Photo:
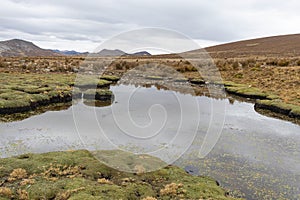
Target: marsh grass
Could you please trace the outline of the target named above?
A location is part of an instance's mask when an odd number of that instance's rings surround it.
[[[100,78],[100,79],[109,81],[116,82],[121,78],[117,76],[107,75],[102,75]]]
[[[168,166],[162,169],[152,172],[146,173],[129,173],[118,171],[103,164],[94,158],[92,154],[85,150],[77,150],[79,151],[55,152],[40,154],[27,154],[15,157],[0,159],[0,180],[1,184],[0,189],[0,199],[21,199],[22,196],[25,199],[141,199],[145,198],[170,199],[177,199],[181,198],[186,199],[234,199],[225,195],[225,191],[217,185],[216,181],[209,178],[192,176],[188,174],[180,168],[173,166]],[[122,154],[122,159],[133,156],[128,154]],[[16,178],[8,182],[7,180],[12,176]],[[151,162],[152,157],[149,157],[147,162]],[[121,160],[116,157],[115,160]]]
[[[256,108],[261,108],[266,109],[290,116],[290,117],[294,117],[299,118],[300,116],[300,106],[295,105],[286,103],[281,101],[277,99],[278,100],[263,100],[257,101],[256,106]]]
[[[104,88],[109,86],[112,82],[104,79],[94,78],[91,76],[85,75],[75,82],[75,76],[68,74],[32,74],[10,73],[0,73],[0,114],[8,114],[33,110],[37,107],[52,104],[50,103],[68,102],[72,100],[72,98],[80,98],[82,91],[77,87],[89,89],[89,87],[94,88]],[[95,99],[112,98],[112,94],[107,90],[97,90]],[[117,77],[113,76],[107,76],[106,79],[117,80]]]
[[[89,89],[85,91],[84,90],[83,97],[84,99],[91,100],[96,100],[105,101],[112,100],[113,98],[113,94],[110,90],[106,89]]]

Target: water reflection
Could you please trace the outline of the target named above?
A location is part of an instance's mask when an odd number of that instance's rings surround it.
[[[187,112],[185,116],[185,125],[181,127],[177,140],[169,146],[170,141],[174,136],[179,125],[181,111],[178,107],[178,102],[174,96],[174,92],[152,86],[148,87],[136,87],[132,85],[111,86],[111,90],[118,94],[112,105],[104,104],[104,107],[94,107],[81,101],[65,110],[57,111],[49,111],[21,121],[0,124],[0,149],[2,157],[20,154],[28,152],[42,152],[62,150],[87,148],[93,150],[119,148],[134,152],[153,152],[166,147],[173,150],[162,153],[152,154],[166,161],[174,159],[184,150],[183,146],[190,143],[192,138],[192,144],[188,150],[175,164],[201,175],[208,175],[218,180],[222,185],[232,189],[237,189],[246,194],[247,199],[261,199],[270,197],[275,198],[298,199],[300,185],[300,127],[292,123],[268,117],[255,112],[252,103],[242,102],[238,100],[214,99],[204,96],[197,96],[178,94]],[[207,157],[200,159],[198,154],[208,129],[212,113],[211,105],[214,105],[215,112],[221,111],[225,103],[226,107],[226,119],[222,131],[221,137],[217,144]],[[134,99],[128,107],[132,119],[139,126],[135,127],[130,126],[130,118],[126,118],[128,110],[124,108],[128,94],[132,94]],[[150,108],[154,101],[164,106],[166,110],[159,106]],[[219,122],[215,121],[210,126],[220,126]],[[162,129],[156,129],[163,124],[168,124]],[[194,108],[196,104],[200,104],[199,111]],[[193,124],[200,119],[198,128]],[[194,140],[193,136],[195,129],[197,133]],[[81,120],[85,125],[76,123]],[[74,109],[77,114],[74,121]],[[107,141],[108,137],[114,145]],[[148,138],[144,142],[141,137]],[[169,116],[165,122],[166,113]],[[156,120],[151,124],[151,118]],[[115,119],[119,123],[116,127]],[[130,137],[124,133],[129,133]],[[149,134],[154,132],[159,134]]]
[[[91,100],[87,100],[83,101],[85,105],[93,107],[104,107],[109,106],[114,102],[112,101],[107,101]]]

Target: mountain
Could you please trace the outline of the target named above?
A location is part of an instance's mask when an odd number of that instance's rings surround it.
[[[101,52],[95,53],[99,56],[119,56],[126,55],[126,53],[118,49],[112,50],[106,49],[102,49],[104,50],[99,51]]]
[[[26,41],[18,39],[11,39],[13,40],[1,41],[0,44],[0,56],[3,57],[13,57],[32,56],[61,56],[61,54],[54,52],[50,50],[43,49],[37,46],[31,42]]]
[[[287,56],[300,56],[300,34],[294,34],[292,35],[286,35],[267,37],[255,39],[240,41],[224,44],[213,46],[204,49],[213,57],[233,57],[256,56],[278,56],[282,57]],[[196,53],[200,51],[196,50],[189,53]]]
[[[151,56],[151,54],[149,52],[145,51],[140,51],[142,52],[137,52],[129,55],[138,56]]]
[[[104,49],[99,52],[95,54],[98,56],[150,56],[151,54],[149,52],[145,51],[137,52],[130,54],[118,49],[112,50],[106,49]]]
[[[58,53],[64,55],[70,56],[77,55],[85,55],[89,53],[87,52],[79,52],[72,50],[63,50],[63,51],[55,49],[56,50],[52,50],[53,52]]]

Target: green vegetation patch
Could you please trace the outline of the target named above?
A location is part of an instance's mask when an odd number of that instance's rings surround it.
[[[290,113],[291,116],[297,116],[297,118],[300,118],[300,106],[298,106],[292,105],[291,107],[292,109]]]
[[[95,100],[101,100],[105,101],[110,100],[113,98],[113,94],[110,90],[106,89],[89,89],[84,92],[83,97],[84,99]]]
[[[105,87],[109,86],[112,82],[113,81],[110,81],[102,79],[99,80],[98,78],[94,76],[85,75],[81,75],[76,78],[75,86],[81,88],[97,88]]]
[[[185,82],[189,81],[187,78],[181,77],[182,78],[177,78],[173,80],[176,82]]]
[[[227,87],[225,86],[230,87],[245,87],[247,86],[243,84],[239,84],[229,81],[223,81],[224,86]]]
[[[279,99],[279,96],[269,93],[264,92],[257,88],[250,86],[242,84],[238,84],[228,81],[223,82],[225,89],[228,93],[233,94],[244,97],[255,99],[271,99],[269,100],[275,99]]]
[[[266,99],[268,95],[265,93],[260,91],[259,89],[251,87],[244,87],[246,86],[240,87],[235,87],[225,86],[226,91],[229,93],[235,94],[241,96],[252,98],[262,99]]]
[[[159,170],[147,173],[140,171],[133,173],[128,173],[116,170],[105,165],[100,162],[89,152],[85,150],[77,150],[79,151],[55,152],[40,154],[27,154],[15,157],[0,159],[0,198],[3,199],[221,199],[234,199],[226,195],[225,191],[217,185],[216,181],[209,178],[192,176],[188,174],[183,170],[174,166],[168,166]],[[125,154],[116,154],[115,159],[118,160],[122,155],[123,159],[133,155]],[[116,150],[108,153],[113,154]]]
[[[281,101],[264,100],[263,100],[260,100],[256,102],[259,104],[268,106],[272,106],[287,110],[291,110],[291,106],[290,105],[285,103]]]
[[[100,79],[109,81],[116,82],[121,79],[120,78],[120,77],[109,75],[104,75],[100,77]]]
[[[45,105],[52,103],[71,101],[72,88],[71,86],[74,81],[74,76],[69,75],[55,74],[27,74],[11,73],[13,74],[5,73],[0,73],[0,114],[8,114],[28,111],[34,109],[38,106]]]
[[[250,86],[242,84],[238,84],[230,81],[224,81],[223,83],[225,87],[225,90],[229,93],[244,97],[252,98],[257,99],[266,99],[273,100],[281,98],[277,95],[276,95],[269,93],[260,91],[260,89]]]
[[[258,108],[270,110],[274,112],[279,113],[290,116],[291,117],[300,118],[300,106],[295,105],[291,104],[285,103],[279,100],[260,100],[256,102],[255,107]]]
[[[30,106],[30,103],[22,100],[10,100],[0,99],[0,108],[4,109],[5,108],[9,109],[10,108],[14,108],[25,107]]]

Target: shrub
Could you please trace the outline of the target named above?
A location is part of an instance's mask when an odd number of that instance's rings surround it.
[[[275,59],[271,60],[269,60],[265,63],[268,65],[270,65],[274,66],[278,65],[278,61]]]
[[[282,60],[278,61],[277,65],[280,66],[288,66],[289,65],[289,61],[287,60]]]
[[[98,183],[103,184],[107,184],[111,185],[114,183],[109,180],[105,178],[101,178],[97,180]]]
[[[186,71],[190,72],[197,71],[197,70],[194,66],[190,65],[186,65],[188,66],[185,66]]]
[[[156,198],[147,196],[148,197],[146,197],[141,200],[158,200]]]
[[[247,59],[247,61],[248,65],[250,63],[255,63],[256,62],[255,58],[251,58]]]
[[[172,197],[176,196],[182,192],[178,190],[181,188],[182,188],[183,185],[179,183],[180,184],[172,183],[171,183],[166,185],[165,186],[164,188],[160,190],[160,194],[163,196],[165,195],[170,196],[174,196]]]
[[[233,69],[235,69],[235,70],[239,68],[239,63],[236,61],[235,60],[232,64]]]
[[[185,62],[184,60],[184,64],[185,64],[189,65],[190,63],[190,62],[186,60]]]
[[[22,190],[20,189],[17,191],[18,195],[18,199],[21,200],[28,200],[29,198],[28,192],[26,190]]]
[[[123,64],[123,65],[125,68],[125,69],[129,70],[127,69],[132,69],[137,66],[137,63],[135,62],[128,62],[124,61]]]
[[[243,74],[242,73],[238,73],[233,76],[236,78],[240,78],[238,79],[243,78]]]
[[[7,63],[3,62],[4,61],[0,61],[0,68],[4,68],[7,67]]]
[[[118,70],[122,70],[123,68],[123,67],[120,63],[116,63],[115,67],[117,71]]]
[[[2,196],[11,197],[12,196],[12,192],[10,188],[4,187],[0,187],[0,195]]]
[[[26,176],[27,178],[27,173],[25,169],[20,168],[16,168],[18,169],[15,169],[12,171],[8,180],[11,181],[12,181],[25,178]]]

